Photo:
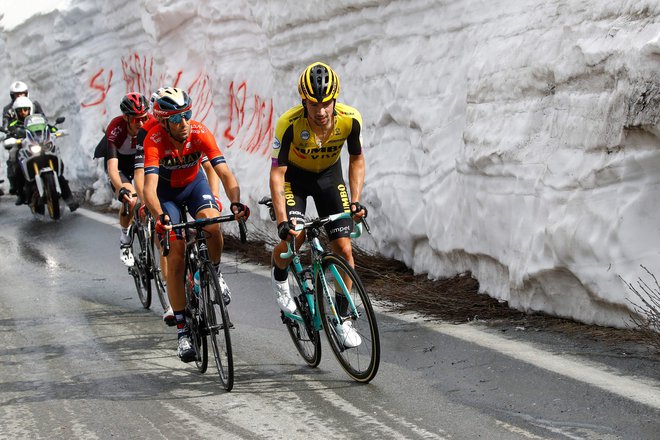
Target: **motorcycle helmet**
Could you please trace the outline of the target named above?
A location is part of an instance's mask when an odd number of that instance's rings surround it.
[[[13,109],[15,113],[18,109],[28,108],[29,110],[29,114],[33,114],[34,108],[33,104],[31,100],[25,96],[18,96],[14,101],[12,105],[12,109]]]
[[[135,92],[130,92],[121,99],[120,108],[123,114],[130,117],[141,117],[146,115],[149,109],[149,104],[146,99],[142,94]]]
[[[340,90],[340,81],[338,75],[326,64],[320,62],[316,62],[309,65],[300,76],[298,84],[298,89],[301,99],[317,103],[323,103],[337,98]]]
[[[161,93],[159,98],[154,101],[154,115],[162,118],[166,118],[172,115],[185,112],[191,109],[192,105],[192,100],[188,94],[183,90],[178,88],[166,87]]]
[[[50,133],[46,119],[43,115],[37,114],[31,115],[25,118],[24,125],[26,132],[26,137],[30,142],[45,145],[49,141]]]
[[[10,96],[12,101],[15,99],[17,94],[25,94],[26,98],[28,95],[28,88],[26,84],[24,82],[20,81],[16,81],[11,84],[10,89]]]

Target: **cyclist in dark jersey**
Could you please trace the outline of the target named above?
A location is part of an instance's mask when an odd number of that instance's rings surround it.
[[[367,215],[367,209],[359,204],[364,180],[365,162],[362,152],[361,115],[356,109],[336,101],[340,90],[339,76],[327,65],[317,61],[305,69],[299,78],[298,91],[303,102],[287,111],[277,120],[273,149],[270,176],[270,187],[280,241],[273,250],[272,285],[277,297],[278,304],[283,311],[294,312],[296,307],[289,291],[287,267],[290,262],[281,258],[280,254],[286,251],[288,238],[300,234],[291,230],[296,221],[303,221],[309,195],[314,200],[319,217],[342,212],[352,212],[356,221]],[[329,223],[326,227],[332,250],[353,265],[351,241],[352,222],[349,218]],[[348,319],[336,329],[346,347],[355,347],[362,342]],[[347,145],[349,156],[349,192],[342,175],[340,156],[343,144]]]
[[[240,202],[240,187],[208,128],[199,122],[192,120],[192,100],[185,91],[177,88],[166,88],[154,104],[154,114],[161,122],[149,131],[144,142],[145,166],[145,177],[144,194],[146,203],[151,213],[157,218],[156,228],[161,238],[167,232],[172,240],[168,257],[168,296],[174,312],[178,336],[178,355],[183,362],[190,362],[197,356],[191,343],[185,317],[184,270],[184,241],[172,233],[170,224],[182,222],[180,207],[185,204],[190,215],[197,219],[219,216],[219,208],[206,178],[200,168],[202,155],[206,155],[218,176],[231,203],[230,209],[237,218],[249,216],[249,209]],[[210,259],[219,267],[223,241],[219,224],[204,229],[209,235],[208,242]],[[229,303],[229,292],[219,273],[225,302]]]
[[[107,145],[106,155],[107,173],[113,190],[118,200],[123,203],[130,203],[130,212],[126,215],[122,205],[119,209],[119,220],[121,228],[120,243],[120,258],[124,265],[131,267],[134,263],[134,258],[131,251],[128,231],[133,218],[132,213],[137,200],[132,195],[137,193],[133,183],[136,148],[136,136],[141,126],[153,118],[148,112],[149,108],[147,99],[141,94],[134,92],[130,92],[123,97],[120,104],[122,115],[113,118],[107,128],[105,133]]]

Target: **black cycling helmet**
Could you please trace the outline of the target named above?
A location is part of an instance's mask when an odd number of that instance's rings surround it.
[[[190,110],[192,107],[192,100],[188,94],[183,90],[178,88],[168,87],[160,92],[159,98],[154,101],[153,110],[154,115],[158,117],[166,118],[172,115]]]
[[[300,76],[298,84],[298,91],[302,99],[318,103],[321,103],[336,99],[338,97],[340,89],[340,81],[338,75],[326,64],[320,62],[316,62],[309,65]]]
[[[130,92],[121,99],[120,108],[123,114],[130,117],[138,117],[146,115],[149,109],[149,104],[146,98],[142,94],[135,92]]]

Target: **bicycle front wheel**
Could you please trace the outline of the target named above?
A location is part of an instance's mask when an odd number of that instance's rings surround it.
[[[324,255],[321,262],[322,270],[316,274],[316,292],[319,310],[329,344],[338,361],[349,376],[358,382],[367,383],[373,379],[378,371],[380,359],[380,349],[379,334],[375,315],[368,296],[356,272],[342,257],[330,253]]]
[[[233,387],[234,379],[233,357],[230,334],[230,327],[231,325],[226,307],[224,303],[222,293],[216,272],[213,266],[210,262],[206,262],[202,269],[201,288],[201,294],[204,298],[205,318],[211,343],[213,350],[217,369],[220,380],[225,389],[230,392]]]
[[[301,356],[310,367],[316,367],[320,363],[321,357],[321,346],[319,332],[314,326],[308,302],[306,296],[302,292],[300,281],[293,267],[289,268],[289,276],[288,281],[292,297],[295,301],[298,309],[298,313],[302,319],[302,321],[295,320],[286,316],[282,312],[282,319],[296,348]]]
[[[168,309],[170,304],[168,299],[162,272],[160,265],[160,252],[155,243],[157,239],[154,227],[153,219],[150,218],[146,226],[148,233],[150,273],[155,285],[157,294],[164,312]]]
[[[144,308],[149,308],[151,304],[151,283],[148,275],[147,258],[147,240],[143,232],[140,228],[133,226],[131,229],[131,249],[134,259],[134,266],[128,269],[134,279],[136,289],[140,300]]]

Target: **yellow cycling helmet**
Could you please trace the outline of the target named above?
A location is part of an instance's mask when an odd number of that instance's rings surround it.
[[[301,99],[319,103],[326,102],[337,98],[340,90],[340,83],[339,76],[326,64],[319,62],[314,62],[307,67],[300,76],[298,84],[298,89]]]

